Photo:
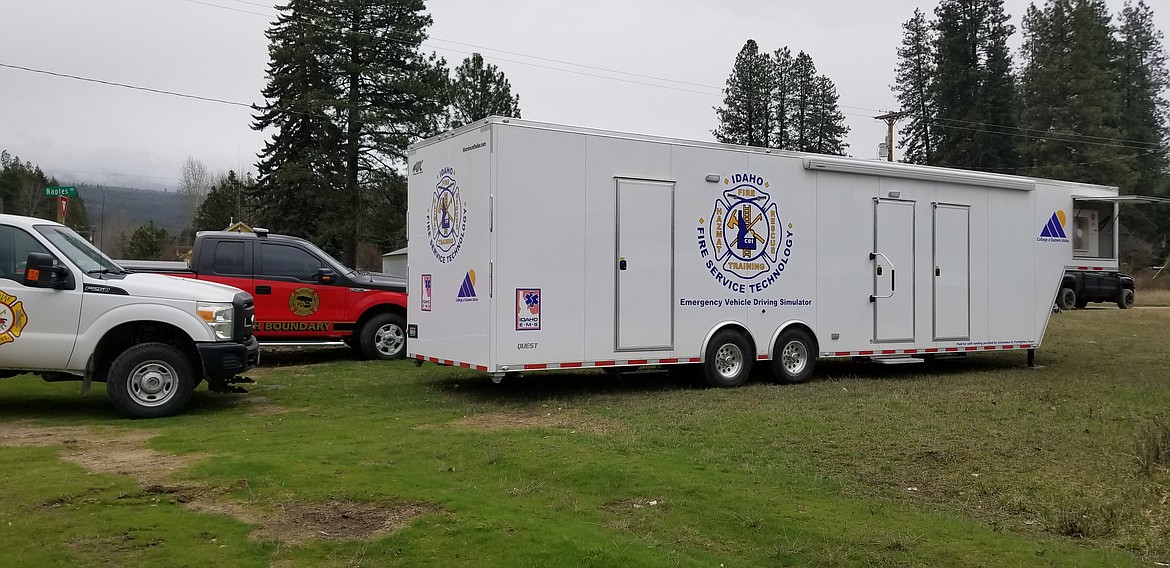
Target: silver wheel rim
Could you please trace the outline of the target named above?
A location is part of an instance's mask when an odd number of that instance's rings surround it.
[[[736,377],[739,373],[743,365],[743,353],[739,347],[734,344],[728,343],[721,346],[718,350],[715,357],[715,366],[716,370],[721,377],[725,379],[731,379]]]
[[[800,374],[805,368],[808,362],[808,351],[803,342],[794,340],[787,343],[784,347],[781,354],[781,362],[784,369],[787,374],[794,377]]]
[[[170,364],[160,360],[148,360],[135,367],[131,373],[127,386],[128,393],[133,401],[137,404],[144,407],[156,407],[165,404],[175,396],[178,390],[179,384],[178,374]]]
[[[377,331],[374,338],[374,345],[378,352],[385,356],[393,356],[401,350],[405,342],[405,336],[402,329],[395,324],[392,323],[381,326]]]

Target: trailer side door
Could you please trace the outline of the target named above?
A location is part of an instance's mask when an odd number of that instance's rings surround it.
[[[875,198],[875,223],[873,259],[873,287],[874,342],[912,342],[915,338],[915,293],[914,289],[915,259],[915,202],[911,201]]]
[[[615,350],[659,350],[673,348],[673,196],[674,184],[670,182],[618,178],[616,182],[617,194],[616,283]]]

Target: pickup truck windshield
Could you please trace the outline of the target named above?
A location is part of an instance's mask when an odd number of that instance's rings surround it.
[[[46,225],[36,226],[37,231],[56,246],[66,257],[86,273],[121,273],[126,271],[86,240],[67,227]]]

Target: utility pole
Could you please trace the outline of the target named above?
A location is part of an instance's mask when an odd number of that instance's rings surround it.
[[[887,160],[893,162],[893,156],[894,138],[893,136],[895,123],[907,114],[903,111],[888,111],[887,113],[873,118],[879,120],[885,120],[888,126],[887,143]]]

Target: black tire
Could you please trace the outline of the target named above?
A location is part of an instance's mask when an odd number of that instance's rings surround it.
[[[1086,307],[1089,302],[1088,301],[1088,300],[1082,298],[1078,298],[1076,302],[1075,307],[1078,309],[1082,309]]]
[[[1075,292],[1072,288],[1066,287],[1062,287],[1058,293],[1056,301],[1057,306],[1062,310],[1072,310],[1076,305],[1078,300]]]
[[[403,318],[395,314],[383,313],[371,317],[360,330],[359,341],[361,351],[367,358],[377,360],[393,360],[405,357],[406,351],[406,327]]]
[[[174,347],[160,343],[142,343],[130,347],[115,358],[110,368],[106,381],[108,394],[114,406],[125,415],[135,418],[155,418],[175,415],[185,409],[199,380],[195,377],[193,368],[185,355]]]
[[[1135,302],[1135,291],[1131,289],[1123,289],[1120,293],[1117,302],[1117,304],[1120,309],[1127,309],[1132,308]]]
[[[817,360],[816,344],[810,335],[801,329],[786,329],[778,338],[773,353],[771,364],[771,369],[774,380],[781,383],[792,384],[805,382],[811,377]]]
[[[754,357],[747,341],[740,333],[728,329],[717,333],[708,345],[702,365],[705,377],[711,386],[723,388],[737,387],[745,383],[751,373]]]

